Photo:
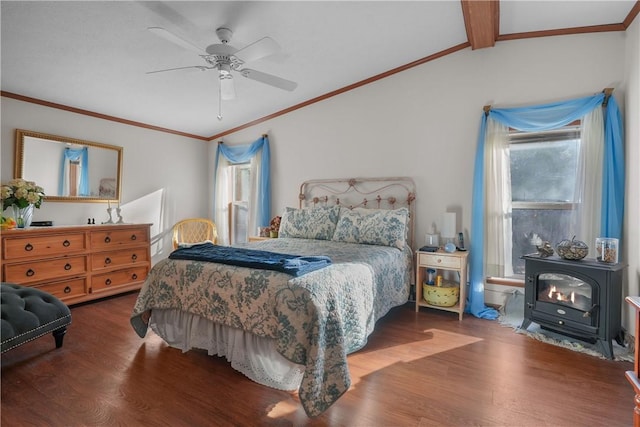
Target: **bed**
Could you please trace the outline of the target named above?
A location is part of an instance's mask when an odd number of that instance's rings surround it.
[[[206,349],[208,354],[227,357],[232,367],[258,383],[281,390],[297,390],[300,401],[308,417],[318,416],[333,404],[351,385],[346,356],[364,347],[377,321],[393,307],[406,303],[413,274],[413,228],[415,187],[411,178],[371,178],[305,181],[300,187],[299,207],[284,209],[278,238],[249,243],[246,252],[290,254],[293,262],[329,257],[330,263],[299,275],[284,270],[191,259],[174,259],[195,248],[180,248],[152,268],[138,296],[131,317],[131,324],[140,337],[144,337],[150,329],[173,347],[186,351],[193,348]],[[196,251],[226,249],[204,242],[195,246]]]

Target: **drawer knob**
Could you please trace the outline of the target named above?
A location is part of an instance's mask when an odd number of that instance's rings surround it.
[[[131,236],[131,240],[133,241],[137,240],[137,236],[134,234],[132,235]]]
[[[67,286],[64,289],[64,293],[67,294],[71,292],[71,287]]]
[[[108,236],[106,236],[104,240],[105,243],[110,243],[111,241],[110,237]]]
[[[137,256],[136,254],[132,254],[131,258],[134,262],[135,261],[137,260]]]
[[[132,276],[132,279],[135,280],[139,277],[137,275],[135,272]]]
[[[111,285],[112,282],[111,279],[106,279],[105,284],[106,285],[108,286]]]
[[[28,243],[25,246],[25,251],[32,251],[34,248],[32,244]]]
[[[26,272],[26,276],[29,277],[31,277],[35,275],[35,271],[31,269],[28,269]]]
[[[442,259],[438,258],[437,261],[437,263],[441,263],[442,261]]]
[[[65,263],[64,269],[68,271],[69,270],[71,270],[72,266],[71,264],[67,263],[66,265]]]
[[[65,247],[69,247],[71,243],[67,240],[66,239],[63,243],[64,248]]]
[[[108,257],[106,258],[105,259],[105,264],[107,264],[107,265],[111,263],[113,261]]]

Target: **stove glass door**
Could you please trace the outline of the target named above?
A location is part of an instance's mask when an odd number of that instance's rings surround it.
[[[541,302],[545,302],[558,304],[582,311],[589,311],[593,303],[593,298],[592,294],[593,290],[591,285],[575,277],[569,275],[558,273],[543,273],[538,276],[537,300]]]

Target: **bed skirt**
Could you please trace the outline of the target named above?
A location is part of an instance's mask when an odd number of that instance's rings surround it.
[[[238,371],[257,383],[280,390],[298,390],[304,373],[304,365],[292,363],[277,352],[275,340],[257,336],[242,330],[218,324],[202,317],[174,309],[153,309],[149,323],[150,328],[171,346],[185,352],[191,349],[202,349],[207,350],[208,354],[224,357],[231,363],[232,368]]]

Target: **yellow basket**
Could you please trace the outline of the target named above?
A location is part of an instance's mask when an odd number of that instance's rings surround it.
[[[426,302],[434,306],[449,307],[456,305],[459,299],[459,284],[451,281],[442,281],[441,286],[431,285],[424,283],[423,286],[423,297]]]

